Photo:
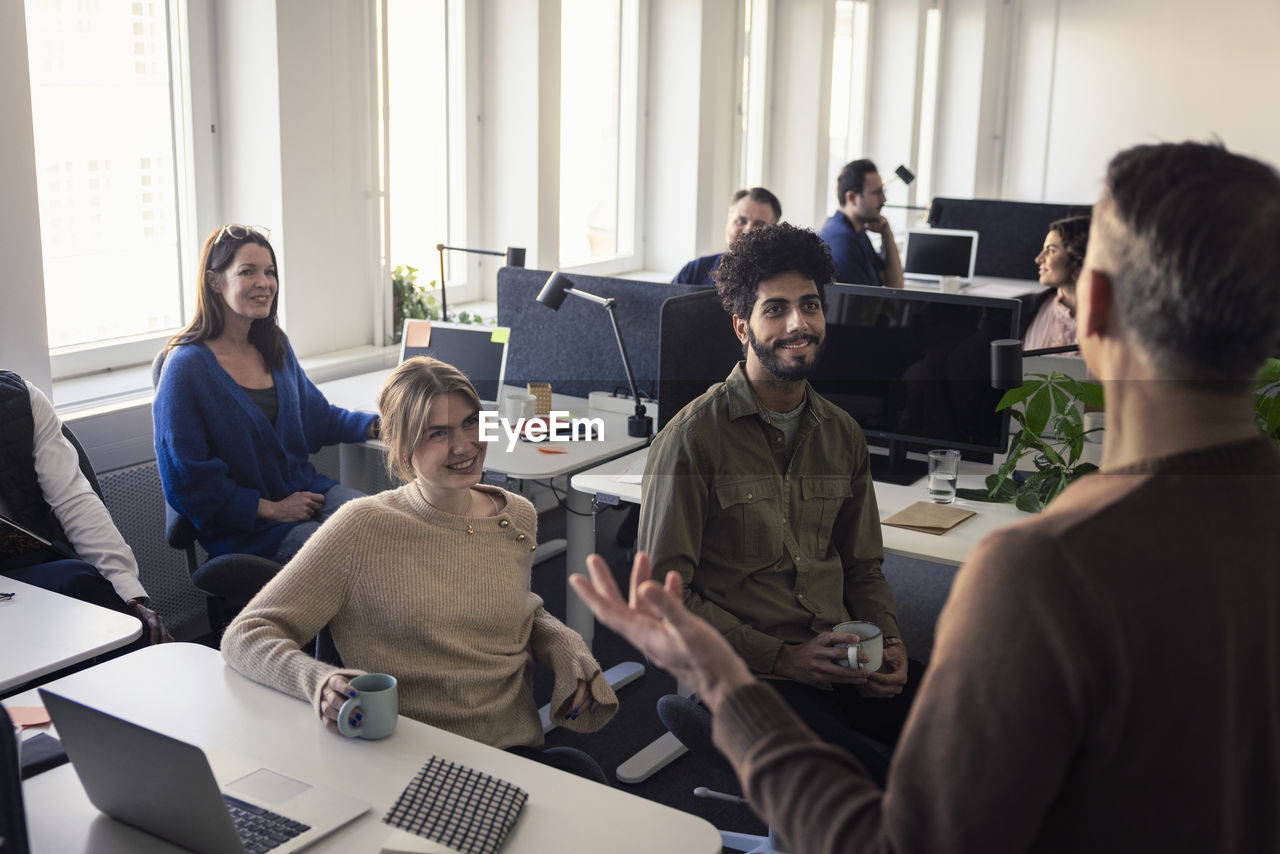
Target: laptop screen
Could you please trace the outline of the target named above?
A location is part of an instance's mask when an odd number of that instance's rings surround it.
[[[456,367],[471,381],[481,401],[487,404],[496,404],[504,378],[510,329],[506,327],[494,327],[415,319],[405,319],[401,345],[401,362],[417,356],[431,356]]]
[[[936,280],[946,276],[954,276],[966,280],[973,278],[979,232],[966,230],[934,229],[913,229],[908,232],[904,270],[905,277]]]

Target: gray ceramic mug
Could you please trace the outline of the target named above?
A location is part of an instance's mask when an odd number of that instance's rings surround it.
[[[347,699],[340,710],[337,723],[341,734],[349,738],[381,739],[394,734],[398,717],[398,699],[397,680],[389,674],[370,673],[362,675],[350,680],[349,684],[357,693],[355,697]],[[357,710],[361,712],[362,718],[359,724],[351,725],[350,720]]]

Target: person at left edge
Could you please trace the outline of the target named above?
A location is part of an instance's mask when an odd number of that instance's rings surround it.
[[[50,401],[39,389],[12,372],[0,371],[0,512],[55,545],[0,556],[0,575],[140,618],[145,628],[139,641],[123,650],[173,640],[141,583],[135,555],[116,528],[107,509],[79,467],[79,453],[62,432],[63,427]]]
[[[325,445],[362,442],[377,435],[379,422],[375,414],[351,412],[329,404],[303,371],[277,319],[279,292],[276,258],[266,233],[250,226],[228,225],[208,235],[202,251],[196,314],[188,326],[169,341],[154,403],[155,448],[164,494],[171,507],[195,525],[199,541],[210,554],[249,553],[286,563],[305,541],[342,503],[362,495],[315,470],[309,456]]]

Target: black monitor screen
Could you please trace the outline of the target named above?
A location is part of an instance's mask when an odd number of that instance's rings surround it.
[[[481,401],[494,403],[498,401],[504,377],[509,333],[508,328],[476,326],[408,319],[405,324],[402,342],[401,361],[417,356],[430,356],[446,362],[460,370],[472,383]]]
[[[990,385],[990,341],[1017,337],[1020,305],[1014,300],[837,284],[827,289],[826,345],[812,383],[817,391],[852,415],[874,445],[877,439],[891,439],[990,453],[1003,453],[1007,444],[1008,414],[994,410],[1003,393]]]
[[[905,275],[954,276],[967,279],[972,277],[971,265],[976,234],[932,233],[926,230],[912,230],[908,236],[904,269]]]

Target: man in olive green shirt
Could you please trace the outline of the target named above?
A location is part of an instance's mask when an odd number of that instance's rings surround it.
[[[824,293],[834,274],[828,251],[814,232],[783,224],[743,234],[720,262],[717,287],[747,356],[725,380],[685,407],[657,436],[649,452],[644,481],[638,544],[651,554],[656,580],[673,571],[682,576],[686,606],[716,627],[758,676],[770,679],[801,716],[826,739],[850,748],[873,768],[885,768],[885,757],[867,746],[855,729],[885,744],[895,743],[919,677],[908,680],[908,660],[897,626],[893,594],[881,571],[882,544],[865,437],[853,418],[818,395],[806,381],[816,364],[825,336]],[[850,618],[874,622],[885,635],[884,665],[872,674],[841,665],[853,636],[831,630]]]

